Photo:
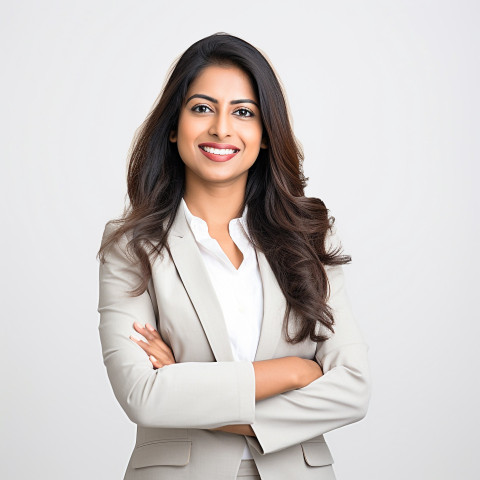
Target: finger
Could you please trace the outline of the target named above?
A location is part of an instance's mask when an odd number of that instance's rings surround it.
[[[135,330],[147,339],[148,343],[142,341],[132,336],[129,337],[143,348],[146,353],[150,354],[155,354],[157,359],[160,358],[161,366],[176,363],[172,350],[163,340],[158,332],[147,322],[143,328],[138,322],[134,322],[134,326]]]
[[[149,354],[150,354],[151,346],[147,343],[131,335],[129,338],[138,345],[146,352]]]
[[[172,354],[165,354],[165,352],[153,349],[149,355],[149,359],[153,362],[151,363],[158,368],[160,368],[167,365],[175,364],[176,362]]]
[[[167,353],[171,350],[163,340],[158,331],[153,328],[149,323],[146,323],[144,329],[143,334],[148,340],[151,345],[154,345],[163,352]]]
[[[144,327],[152,333],[157,333],[156,329],[154,329],[152,325],[147,322]]]
[[[148,323],[145,324],[145,327],[136,322],[134,322],[134,329],[148,340],[150,341],[156,339],[163,341],[157,331]]]
[[[163,363],[163,365],[171,363],[175,363],[172,350],[164,342],[159,340],[154,339],[150,341],[151,349],[150,355],[152,354]]]
[[[162,341],[163,343],[163,340],[160,335],[159,333],[151,324],[147,323],[146,322],[145,327],[146,331],[152,336],[152,338],[158,339]]]
[[[150,336],[150,332],[143,326],[136,322],[134,322],[133,326],[136,331],[146,338],[147,338]]]
[[[152,360],[152,364],[157,368],[160,368],[165,365],[176,363],[174,358],[170,351],[166,352],[161,349],[155,347],[155,346],[145,342],[133,336],[130,336],[130,339],[139,345],[149,356],[150,360],[155,359],[155,364]],[[151,354],[155,352],[161,356],[161,361]]]
[[[151,362],[155,369],[156,368],[161,368],[163,366],[159,360],[158,360],[152,355],[150,355],[149,358]]]

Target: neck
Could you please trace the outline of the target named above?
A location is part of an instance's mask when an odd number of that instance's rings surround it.
[[[241,209],[245,197],[246,177],[245,178],[229,184],[211,184],[207,185],[188,181],[188,176],[186,179],[184,199],[188,207],[192,214],[203,219],[210,226],[227,226],[231,219],[240,217],[242,213]]]

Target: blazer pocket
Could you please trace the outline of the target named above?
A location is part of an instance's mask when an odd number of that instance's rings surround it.
[[[301,445],[305,461],[308,465],[313,466],[324,466],[333,464],[334,462],[333,458],[329,449],[325,442],[302,442]]]
[[[180,441],[164,441],[152,442],[140,445],[135,448],[132,457],[132,465],[135,469],[154,466],[184,466],[188,464],[190,460],[191,446],[191,441],[182,440]]]

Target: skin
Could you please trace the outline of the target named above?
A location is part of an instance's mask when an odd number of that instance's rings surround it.
[[[209,66],[204,69],[190,85],[180,112],[177,130],[170,133],[170,142],[176,142],[180,156],[185,165],[185,191],[184,198],[192,214],[206,220],[210,237],[215,238],[237,270],[243,261],[243,255],[229,235],[228,226],[231,219],[241,216],[241,206],[244,198],[248,172],[258,156],[261,148],[268,148],[264,135],[259,107],[252,102],[259,103],[248,76],[239,68],[232,66]],[[259,400],[307,385],[324,374],[315,361],[294,357],[284,357],[276,359],[252,362],[255,373],[255,399]],[[175,363],[173,352],[163,341],[159,333],[149,324],[142,326],[135,322],[133,328],[147,340],[129,337],[146,352],[155,369]],[[240,150],[233,158],[225,162],[216,162],[204,156],[197,145],[206,142],[234,145]],[[242,435],[256,436],[250,425],[226,425],[214,429]],[[192,95],[205,95],[216,100],[194,97]],[[239,99],[248,101],[232,104]]]

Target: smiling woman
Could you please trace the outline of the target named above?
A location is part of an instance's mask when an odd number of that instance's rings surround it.
[[[352,260],[341,252],[341,245],[334,228],[334,220],[322,200],[304,196],[303,155],[291,129],[283,93],[275,73],[263,55],[248,42],[222,32],[197,41],[177,60],[163,91],[134,140],[127,173],[130,204],[121,218],[107,222],[99,251],[100,263],[99,327],[103,356],[113,391],[129,418],[138,425],[136,443],[124,479],[267,479],[334,479],[333,460],[322,434],[365,417],[370,396],[367,348],[351,311],[344,285],[342,265]]]

